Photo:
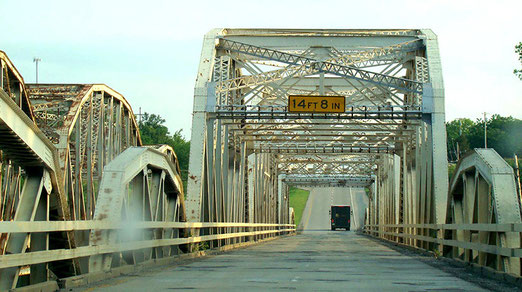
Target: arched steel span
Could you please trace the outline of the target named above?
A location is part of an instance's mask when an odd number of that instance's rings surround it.
[[[97,188],[103,172],[103,167],[128,147],[141,145],[138,127],[130,106],[123,96],[107,86],[101,84],[73,85],[41,84],[26,85],[17,70],[2,51],[0,57],[1,63],[0,122],[1,172],[0,207],[1,221],[90,220],[94,211]],[[72,232],[35,233],[31,235],[31,251],[74,248],[88,243],[88,230]],[[60,278],[87,272],[87,261],[80,259],[76,259],[31,266],[31,283],[47,280],[47,268]],[[29,234],[14,234],[2,233],[0,237],[0,254],[13,254],[26,252]],[[20,268],[1,269],[0,286],[7,289],[17,284]],[[172,149],[163,149],[176,166],[177,160]]]
[[[35,84],[20,92],[17,98],[15,84],[20,90],[25,87],[21,78],[15,83],[13,76],[19,76],[10,62],[2,61],[3,68],[10,67],[5,76],[12,80],[0,89],[0,148],[1,152],[0,227],[0,291],[17,287],[21,276],[23,285],[40,283],[40,287],[58,287],[56,280],[78,275],[87,277],[105,275],[107,270],[120,265],[134,265],[141,262],[172,261],[171,256],[207,241],[211,246],[251,241],[296,231],[294,224],[249,224],[242,220],[220,223],[186,222],[183,187],[178,161],[174,149],[168,146],[142,146],[137,124],[129,104],[119,93],[102,84]],[[258,196],[256,205],[264,205],[266,214],[257,213],[255,222],[268,222],[264,218],[272,218],[276,211],[274,187],[265,186],[273,195],[269,202]],[[235,199],[232,206],[226,205],[239,218],[247,206],[244,200]],[[206,205],[214,222],[219,213],[221,205]],[[255,169],[266,170],[269,163],[260,162]],[[204,237],[186,231],[190,229],[203,231]],[[285,221],[289,219],[288,206],[284,205]],[[237,161],[234,167],[247,164]],[[31,99],[23,99],[28,91]],[[237,183],[237,191],[245,185]]]
[[[37,125],[57,148],[61,170],[64,174],[63,183],[65,192],[69,203],[72,220],[87,220],[92,219],[95,203],[95,194],[104,166],[128,147],[142,145],[138,126],[130,105],[123,96],[106,85],[100,84],[27,84],[28,89]]]
[[[130,147],[104,168],[105,174],[100,183],[100,192],[94,219],[129,225],[144,221],[169,222],[186,222],[184,203],[183,185],[181,180],[179,168],[173,149],[169,146],[161,146],[157,147]],[[109,270],[111,266],[120,266],[122,261],[127,264],[134,264],[154,258],[157,259],[170,256],[179,252],[178,246],[169,246],[125,252],[116,255],[108,254],[94,256],[89,259],[89,272]],[[180,237],[179,231],[171,229],[167,231],[152,230],[141,233],[135,231],[126,233],[113,230],[101,231],[91,231],[89,243],[92,247],[103,244],[123,243],[145,239],[156,240],[172,239]]]
[[[24,143],[18,140],[21,138],[12,129],[17,121],[12,117],[21,114],[27,116],[21,123],[27,129],[35,129],[33,112],[30,103],[23,78],[6,54],[0,50],[0,78],[1,100],[3,108],[0,126],[0,132],[4,133],[3,138],[0,142],[1,146],[0,151],[0,172],[1,176],[0,195],[0,220],[11,220],[14,216],[22,189],[23,173],[21,166],[28,166],[41,164],[43,155],[48,156],[50,150],[45,145],[44,139],[35,139],[40,141],[39,153],[34,153],[31,149],[36,145],[23,145]],[[7,237],[6,233],[0,236],[0,254],[2,254]],[[52,167],[52,157],[45,162]],[[23,131],[19,131],[19,134],[24,135]],[[27,140],[28,136],[26,135],[22,137]]]
[[[4,91],[18,106],[30,119],[34,121],[31,104],[30,103],[29,98],[23,78],[16,68],[5,53],[5,52],[0,50],[0,86]]]
[[[56,194],[63,193],[59,182],[61,175],[58,165],[55,160],[56,152],[53,146],[36,126],[35,120],[24,80],[16,68],[4,52],[0,50],[0,108],[1,112],[0,119],[0,176],[1,180],[0,197],[0,220],[7,221],[14,219],[22,197],[23,181],[33,171],[39,173],[35,176],[42,176],[45,168],[49,190]],[[7,235],[3,233],[0,237],[0,255],[5,251]],[[60,216],[64,217],[63,211]],[[57,202],[56,207],[61,204]]]
[[[65,199],[62,181],[62,174],[58,161],[58,155],[56,149],[36,125],[31,106],[23,79],[10,61],[2,52],[0,56],[2,68],[1,73],[2,86],[0,88],[0,149],[1,158],[0,221],[40,221],[69,219],[69,209]],[[51,248],[70,248],[75,246],[74,235],[69,232],[56,235],[19,233],[14,234],[4,233],[0,234],[0,255],[23,253],[29,248],[33,253]],[[19,277],[20,267],[9,267],[0,271],[0,290],[10,289],[16,286]],[[35,283],[47,280],[47,268],[45,264],[38,264],[30,267],[31,281]],[[61,271],[72,274],[75,268],[69,263],[61,265]]]
[[[500,155],[492,149],[475,149],[465,155],[459,162],[451,181],[448,198],[448,214],[446,224],[494,224],[521,223],[521,213],[519,196],[517,194],[513,170]],[[466,261],[475,262],[483,266],[488,266],[494,269],[513,274],[520,275],[521,269],[520,258],[504,255],[497,255],[475,250],[455,247],[446,247],[444,251],[448,256]],[[520,248],[521,240],[519,233],[508,232],[500,233],[487,231],[452,230],[445,233],[445,238],[474,244],[493,244],[501,248]]]
[[[422,209],[434,210],[413,222],[444,222],[445,216],[448,185],[444,120],[444,92],[436,37],[431,30],[368,30],[214,29],[205,36],[195,90],[187,203],[188,215],[191,220],[214,220],[207,206],[221,206],[225,211],[218,209],[218,220],[238,219],[226,211],[234,205],[233,200],[244,201],[248,207],[239,216],[239,220],[278,220],[285,217],[267,213],[264,205],[258,202],[270,202],[274,198],[273,204],[285,204],[288,187],[274,179],[280,174],[360,174],[377,176],[369,194],[393,193],[394,203],[388,206],[400,206],[397,210],[381,212],[377,220],[381,224],[407,221],[411,216],[403,210]],[[333,114],[292,113],[287,110],[288,95],[343,95],[346,100],[346,112]],[[407,200],[419,193],[425,200]],[[258,218],[251,214],[265,214]],[[276,188],[279,194],[271,193]]]

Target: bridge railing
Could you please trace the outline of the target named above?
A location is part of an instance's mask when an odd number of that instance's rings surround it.
[[[157,232],[164,232],[170,230],[190,230],[206,228],[221,228],[221,230],[232,230],[236,227],[236,232],[232,232],[206,235],[161,239],[140,240],[107,244],[83,246],[70,249],[62,249],[28,252],[24,253],[0,255],[0,270],[7,268],[27,266],[64,260],[77,259],[99,255],[118,254],[122,252],[171,247],[217,240],[263,236],[269,237],[295,232],[295,225],[291,224],[236,223],[182,222],[127,222],[119,224],[94,220],[87,220],[83,221],[43,221],[39,222],[31,221],[18,221],[0,222],[0,231],[11,234],[20,233],[43,233],[77,231],[88,231],[95,232],[105,230],[112,230],[124,233],[139,233],[145,230],[153,230]],[[237,229],[246,230],[237,232]]]
[[[504,242],[504,244],[499,244],[500,239],[509,234],[516,237],[522,236],[522,223],[502,224],[484,224],[477,223],[473,224],[395,224],[369,225],[365,226],[363,232],[370,235],[411,246],[432,251],[439,255],[491,268],[495,270],[521,276],[520,269],[510,269],[508,261],[518,260],[522,259],[522,247],[520,243],[510,246]],[[451,239],[453,234],[459,232],[467,234],[467,240],[463,239],[459,240]],[[488,234],[488,241],[481,240],[484,234]]]

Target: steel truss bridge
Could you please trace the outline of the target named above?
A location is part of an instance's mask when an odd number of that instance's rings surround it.
[[[104,84],[27,84],[4,52],[0,52],[0,291],[33,284],[48,289],[83,284],[156,264],[167,264],[185,255],[192,255],[203,249],[225,249],[295,232],[292,210],[289,206],[289,186],[365,187],[369,199],[364,232],[380,238],[427,250],[517,276],[521,276],[520,205],[512,169],[493,149],[478,149],[461,159],[452,180],[448,181],[444,109],[444,90],[436,35],[431,30],[308,30],[214,29],[205,36],[195,89],[188,183],[188,191],[184,191],[175,150],[165,145],[143,145],[132,108],[122,95]],[[345,110],[341,113],[295,113],[288,110],[288,95],[315,96],[345,96]]]

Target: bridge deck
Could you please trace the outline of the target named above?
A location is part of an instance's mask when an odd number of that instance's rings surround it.
[[[101,291],[151,291],[195,289],[218,291],[289,290],[338,291],[342,289],[374,291],[422,291],[431,290],[486,291],[475,285],[458,278],[409,256],[404,255],[388,247],[353,232],[337,231],[316,231],[277,240],[216,256],[209,257],[176,267],[171,267],[140,275],[126,276],[107,281],[88,290]]]

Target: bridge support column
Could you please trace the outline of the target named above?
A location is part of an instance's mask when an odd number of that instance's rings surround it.
[[[199,68],[199,74],[197,78],[195,87],[194,106],[192,125],[190,155],[187,194],[186,202],[187,214],[187,221],[200,222],[202,218],[202,201],[207,193],[206,187],[203,181],[207,181],[204,175],[207,166],[204,160],[208,152],[212,152],[212,149],[207,149],[206,141],[207,129],[207,108],[216,104],[208,96],[208,84],[212,79],[212,71],[215,54],[215,38],[221,30],[217,29],[205,36]],[[215,104],[208,104],[208,101],[212,102]]]
[[[431,30],[420,30],[426,37],[424,41],[426,46],[426,58],[428,62],[428,72],[430,80],[429,86],[425,86],[425,90],[423,96],[423,107],[431,112],[428,133],[431,146],[429,150],[431,152],[433,172],[432,173],[432,184],[435,216],[433,223],[441,224],[445,223],[446,215],[448,180],[447,143],[446,142],[445,117],[444,87],[442,75],[442,69],[439,52],[437,37]],[[424,101],[427,102],[425,107]]]

